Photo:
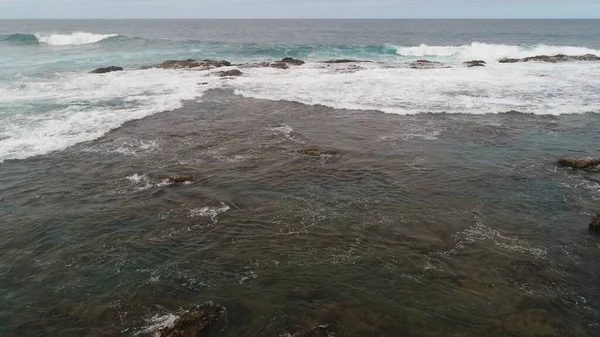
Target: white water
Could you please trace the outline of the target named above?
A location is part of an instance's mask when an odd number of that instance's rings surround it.
[[[134,70],[98,75],[83,73],[61,73],[37,77],[18,76],[7,82],[0,82],[0,162],[9,159],[20,159],[64,149],[77,143],[98,138],[127,121],[142,118],[152,114],[181,107],[182,101],[199,97],[207,90],[215,88],[233,88],[238,95],[262,99],[294,101],[312,105],[317,104],[343,109],[376,110],[395,114],[440,113],[486,114],[513,111],[544,115],[553,115],[592,112],[600,112],[600,63],[580,62],[553,64],[535,62],[512,64],[500,64],[489,60],[487,67],[467,68],[462,63],[463,55],[441,60],[451,69],[410,69],[405,58],[391,64],[368,63],[359,65],[360,69],[351,69],[357,65],[309,63],[286,70],[267,68],[243,68],[244,76],[231,79],[223,79],[210,75],[211,71]],[[274,130],[291,137],[291,131],[284,128]],[[486,57],[468,54],[469,59]],[[510,57],[523,55],[505,54]]]
[[[101,75],[78,73],[59,74],[45,78],[34,78],[20,77],[11,82],[0,82],[0,162],[9,159],[20,159],[64,149],[77,143],[98,138],[127,121],[142,118],[158,112],[167,111],[179,108],[182,101],[201,96],[203,92],[219,84],[215,77],[208,78],[213,84],[199,86],[198,81],[204,81],[197,72],[174,71],[152,69],[144,70],[118,72]],[[7,110],[11,115],[2,114]]]
[[[534,114],[549,114],[553,115],[592,112],[600,112],[600,63],[567,63],[559,64],[537,63],[503,64],[491,62],[485,67],[467,68],[459,62],[454,62],[451,69],[411,69],[406,66],[391,68],[377,64],[362,64],[360,71],[348,71],[348,65],[334,65],[326,67],[315,64],[282,71],[260,68],[247,70],[247,75],[231,81],[238,95],[262,99],[294,101],[312,105],[318,104],[341,109],[377,110],[389,113],[404,114],[429,113],[453,113],[482,114],[515,111]]]
[[[478,60],[495,61],[504,58],[522,58],[540,55],[554,55],[558,54],[575,55],[580,55],[591,54],[600,55],[600,50],[597,50],[583,47],[539,45],[531,46],[525,46],[479,43],[481,42],[475,42],[469,45],[455,46],[431,46],[423,44],[415,47],[409,47],[395,46],[397,54],[401,56],[418,57],[454,57],[462,61],[473,60]]]
[[[57,46],[74,45],[82,45],[87,44],[96,43],[109,38],[118,36],[118,34],[96,34],[84,32],[74,32],[70,34],[54,34],[36,33],[35,35],[39,42]]]

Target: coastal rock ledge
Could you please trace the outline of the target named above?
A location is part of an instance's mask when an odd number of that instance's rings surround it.
[[[596,55],[591,54],[581,55],[570,55],[558,54],[553,56],[545,55],[541,55],[519,59],[515,58],[506,58],[499,60],[499,63],[515,63],[535,61],[539,62],[556,63],[564,62],[581,61],[600,61],[600,57]]]
[[[89,73],[96,74],[101,74],[118,71],[122,71],[125,70],[121,67],[115,66],[110,66],[108,67],[95,69]]]
[[[584,170],[590,172],[600,172],[600,168],[597,167],[600,165],[600,160],[596,159],[578,159],[566,158],[562,158],[557,161],[560,166]]]
[[[167,69],[186,69],[203,70],[207,70],[220,67],[231,66],[231,64],[229,61],[221,60],[208,60],[210,59],[200,60],[188,59],[186,60],[168,60],[160,64],[152,66],[141,68],[144,69],[154,68]]]
[[[485,61],[481,60],[471,60],[473,61],[469,61],[463,62],[466,66],[470,68],[471,67],[484,67],[486,63]]]
[[[159,332],[158,336],[163,337],[188,337],[207,336],[210,332],[218,327],[220,321],[224,320],[225,316],[225,310],[223,307],[212,304],[206,304],[204,305],[195,307],[180,316],[174,323],[172,327],[163,328]]]

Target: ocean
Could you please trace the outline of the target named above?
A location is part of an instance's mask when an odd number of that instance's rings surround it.
[[[600,158],[600,61],[499,63],[541,55],[600,55],[600,20],[1,20],[0,25],[0,291],[0,336],[163,336],[192,313],[203,312],[203,336],[600,336],[600,238],[587,228],[600,209],[600,176],[556,165],[559,157]],[[192,69],[151,67],[166,60],[228,60],[225,66]],[[93,75],[91,70],[112,65],[125,70]],[[300,65],[276,63],[286,56],[305,61]],[[219,76],[218,72],[239,69],[242,76]],[[469,67],[463,62],[480,60],[485,66]]]

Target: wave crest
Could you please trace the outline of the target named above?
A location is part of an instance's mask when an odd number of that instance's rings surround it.
[[[459,46],[431,46],[424,44],[412,47],[396,46],[396,53],[401,56],[412,57],[455,57],[464,60],[482,59],[487,60],[498,60],[504,58],[522,58],[540,55],[554,55],[558,54],[575,55],[593,54],[600,55],[600,50],[597,50],[584,47],[566,46],[554,46],[541,44],[530,46],[507,45],[501,44],[490,44],[478,42],[473,42],[472,44]]]
[[[35,36],[39,43],[45,43],[51,45],[63,46],[66,45],[82,45],[96,43],[110,38],[120,36],[117,34],[97,34],[85,32],[74,32],[70,34],[52,34],[36,33]]]

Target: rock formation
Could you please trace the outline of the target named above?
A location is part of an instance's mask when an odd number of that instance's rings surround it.
[[[221,77],[227,77],[240,76],[244,73],[237,69],[231,69],[233,70],[223,71],[217,72],[216,74]]]
[[[95,69],[89,73],[97,74],[101,74],[118,71],[122,71],[125,70],[121,67],[115,66],[110,66],[108,67]]]
[[[208,60],[210,59],[200,60],[188,59],[186,60],[168,60],[160,64],[148,67],[144,67],[144,69],[150,68],[171,69],[184,69],[205,70],[227,66],[231,66],[230,62],[223,60]]]
[[[173,327],[161,329],[158,336],[162,337],[192,337],[205,336],[217,325],[219,321],[223,319],[225,315],[225,309],[219,306],[212,304],[207,304],[195,307],[180,316],[174,323]]]
[[[561,62],[584,61],[600,61],[600,57],[592,54],[580,55],[572,55],[572,56],[561,54],[551,56],[547,55],[541,55],[519,59],[517,58],[505,58],[498,61],[501,63],[514,63],[535,61],[540,62],[557,63]]]
[[[598,165],[600,165],[600,160],[592,159],[576,159],[566,158],[562,158],[557,161],[560,166],[569,167],[575,169],[580,169],[592,172],[599,171]]]
[[[486,63],[485,61],[481,60],[474,60],[470,61],[467,61],[463,63],[469,67],[484,67]]]

